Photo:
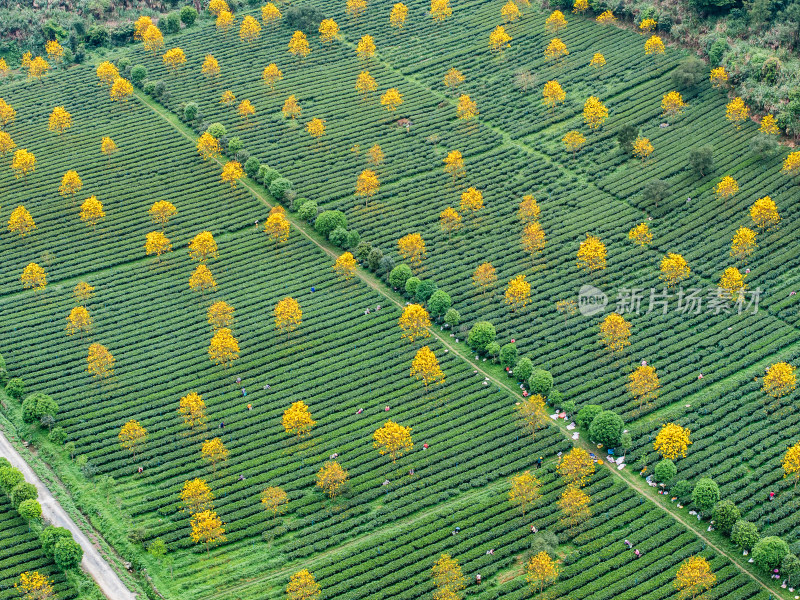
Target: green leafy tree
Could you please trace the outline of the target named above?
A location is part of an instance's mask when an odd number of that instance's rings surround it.
[[[620,446],[623,450],[623,456],[625,456],[629,450],[633,447],[633,443],[632,438],[630,433],[624,432],[620,437]]]
[[[768,536],[761,539],[753,546],[752,557],[755,564],[760,568],[766,571],[771,571],[780,566],[785,556],[789,554],[789,548],[788,543],[776,536]]]
[[[389,282],[392,287],[396,289],[404,290],[406,282],[412,275],[412,271],[409,265],[403,263],[397,266],[389,273]]]
[[[516,345],[513,343],[509,343],[502,346],[500,350],[500,363],[503,368],[512,368],[517,364],[518,353]]]
[[[421,303],[426,303],[437,290],[437,286],[433,281],[429,280],[423,280],[417,288],[415,295],[416,299]]]
[[[709,145],[704,145],[704,146],[692,148],[689,153],[688,166],[694,173],[702,177],[711,172],[714,166],[713,153],[713,147]]]
[[[646,183],[642,189],[642,195],[645,202],[649,204],[652,203],[657,208],[660,202],[661,202],[668,198],[671,192],[671,186],[665,180],[657,179],[651,179]]]
[[[701,510],[705,512],[711,511],[720,498],[719,486],[710,478],[703,477],[698,480],[692,493],[692,502]]]
[[[23,421],[27,423],[39,422],[44,416],[48,415],[54,417],[58,411],[58,407],[55,401],[49,396],[41,392],[36,392],[26,397],[22,404]]]
[[[432,317],[437,318],[443,317],[451,307],[452,301],[450,295],[442,290],[435,290],[428,300],[428,309]]]
[[[9,397],[13,399],[18,400],[24,395],[25,387],[23,380],[20,378],[11,378],[7,383],[5,387],[5,392]]]
[[[532,360],[526,356],[517,361],[514,371],[514,376],[520,381],[527,382],[534,370],[534,366]]]
[[[624,124],[617,133],[617,140],[620,147],[626,154],[630,154],[632,151],[634,142],[638,136],[638,128],[631,124]]]
[[[603,410],[602,406],[589,404],[583,407],[579,410],[576,419],[578,426],[582,429],[588,430],[590,427],[592,422]]]
[[[24,500],[37,499],[38,496],[38,492],[35,486],[31,483],[24,481],[20,481],[12,490],[10,496],[11,502],[14,508],[18,508]]]
[[[533,372],[528,381],[528,389],[533,394],[540,394],[546,397],[549,394],[553,387],[553,377],[549,371],[538,369]]]
[[[345,215],[341,211],[335,210],[326,210],[319,214],[314,224],[315,230],[321,235],[326,238],[337,227],[342,227],[346,229],[347,225],[347,220]]]
[[[450,308],[445,314],[444,321],[447,326],[451,328],[457,326],[460,322],[460,314],[455,308]]]
[[[57,542],[63,539],[72,539],[72,535],[70,531],[62,527],[49,526],[43,529],[39,536],[40,543],[44,552],[48,555],[52,557],[54,553]]]
[[[696,57],[689,57],[681,62],[677,68],[672,71],[672,81],[674,86],[678,88],[687,88],[692,87],[704,81],[707,77],[707,68],[704,62]]]
[[[725,499],[716,503],[713,510],[713,518],[716,528],[726,535],[730,535],[734,525],[741,518],[741,514],[739,510],[731,500]]]
[[[180,13],[180,20],[188,27],[192,26],[195,22],[198,16],[198,12],[194,7],[186,5],[181,8]]]
[[[54,546],[53,557],[56,564],[61,570],[68,570],[78,567],[83,557],[83,550],[79,544],[70,536],[59,539]]]
[[[752,549],[760,539],[760,535],[756,525],[743,519],[739,519],[734,525],[731,532],[731,538],[732,542],[743,549],[748,551]]]
[[[675,482],[670,489],[673,495],[675,495],[681,503],[685,503],[691,500],[691,494],[693,489],[691,483],[684,479]]]
[[[10,497],[12,490],[25,479],[21,471],[10,466],[6,466],[4,467],[0,467],[0,488],[4,493]]]
[[[467,343],[472,350],[478,352],[484,352],[488,345],[495,341],[496,337],[496,331],[494,326],[488,321],[478,321],[473,326],[468,334]]]
[[[28,523],[33,522],[41,521],[42,515],[42,511],[40,503],[35,499],[28,499],[21,502],[17,510],[21,517]]]
[[[413,297],[415,296],[417,289],[421,283],[421,281],[419,278],[412,276],[407,279],[404,288],[408,296]]]
[[[621,435],[624,427],[624,423],[621,417],[613,411],[603,411],[593,419],[589,428],[589,435],[590,439],[608,448],[616,448],[619,444]]]
[[[660,482],[666,483],[672,480],[677,474],[677,468],[672,460],[668,459],[663,459],[656,464],[654,471],[656,480]]]
[[[800,560],[795,554],[789,553],[783,558],[780,569],[783,576],[787,578],[791,588],[793,586],[793,582],[797,582],[800,577]]]

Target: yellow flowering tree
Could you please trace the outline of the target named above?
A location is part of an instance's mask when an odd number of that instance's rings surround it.
[[[555,582],[559,573],[557,565],[550,555],[542,551],[528,559],[526,566],[526,581],[534,592],[542,593],[545,587]]]
[[[72,118],[70,113],[61,106],[56,106],[50,114],[48,122],[48,129],[52,131],[56,131],[59,135],[72,126]]]
[[[19,235],[22,238],[32,232],[37,227],[31,214],[24,206],[20,205],[12,211],[7,224],[7,228],[10,233]]]
[[[713,87],[717,89],[723,88],[727,84],[728,80],[728,74],[724,67],[720,66],[711,70],[710,75],[710,81]]]
[[[686,598],[694,598],[713,587],[716,582],[716,577],[712,571],[708,562],[705,558],[698,556],[692,556],[684,561],[679,567],[675,577],[674,586],[679,592],[679,596],[682,600]]]
[[[503,26],[499,25],[489,33],[489,47],[491,52],[501,54],[506,49],[510,47],[510,42],[512,41],[512,37],[508,34]]]
[[[346,12],[347,16],[351,18],[356,22],[366,9],[367,5],[366,0],[346,0]]]
[[[229,183],[231,188],[236,187],[238,180],[242,178],[244,174],[241,164],[237,161],[228,161],[223,167],[221,174],[221,180],[224,182]]]
[[[369,71],[361,71],[357,78],[355,87],[357,91],[361,93],[364,100],[368,99],[370,93],[375,91],[377,88],[377,81],[370,75]]]
[[[577,253],[578,267],[583,270],[590,273],[606,268],[606,257],[607,253],[605,245],[600,239],[587,233],[586,239],[581,242]]]
[[[319,600],[321,591],[313,576],[309,571],[305,569],[293,574],[286,589],[287,600]]]
[[[118,437],[121,446],[125,449],[132,452],[135,459],[138,452],[142,451],[146,442],[147,433],[145,428],[136,420],[130,420],[121,427]]]
[[[445,172],[452,176],[453,181],[455,181],[457,177],[461,177],[465,175],[464,161],[461,152],[457,150],[451,150],[443,160],[445,166],[444,168]]]
[[[274,316],[275,326],[278,331],[287,333],[287,340],[291,332],[297,329],[302,322],[302,310],[298,302],[293,297],[287,297],[277,303],[274,310]]]
[[[83,306],[75,306],[70,312],[66,319],[67,321],[67,326],[66,328],[68,335],[72,335],[76,333],[80,333],[82,338],[83,333],[87,333],[90,331],[92,324],[92,319],[88,310]]]
[[[255,115],[256,111],[254,106],[252,104],[248,99],[243,99],[237,107],[237,113],[240,118],[244,119],[245,123],[248,123],[251,116]]]
[[[774,228],[780,223],[780,216],[776,204],[769,195],[756,200],[750,209],[750,216],[755,225],[761,229],[766,230]]]
[[[479,288],[485,296],[486,291],[497,282],[496,270],[491,263],[485,262],[478,266],[474,272],[472,278],[473,285]]]
[[[185,425],[193,430],[196,427],[203,427],[207,420],[205,403],[200,395],[195,392],[191,392],[180,398],[179,403],[178,411],[183,419]]]
[[[622,352],[626,346],[630,345],[631,326],[630,322],[626,321],[622,316],[617,313],[611,313],[600,323],[600,342],[609,352],[616,353]]]
[[[517,216],[524,223],[529,223],[537,220],[540,214],[540,208],[534,196],[532,195],[524,195],[518,209]]]
[[[655,368],[649,365],[639,365],[628,377],[627,388],[629,392],[638,403],[640,409],[642,404],[654,400],[658,395],[660,387],[660,383]]]
[[[567,151],[572,152],[574,159],[577,152],[581,150],[586,143],[586,139],[580,132],[573,130],[566,133],[562,139],[562,141]]]
[[[449,89],[454,90],[465,81],[465,77],[460,71],[456,69],[451,67],[444,76],[443,80],[443,84]]]
[[[317,474],[317,487],[321,488],[330,498],[334,498],[341,490],[341,489],[347,482],[349,477],[347,472],[337,461],[326,461]]]
[[[476,117],[479,113],[476,102],[475,102],[466,94],[461,94],[459,98],[456,108],[458,118],[465,121],[468,121]]]
[[[398,240],[398,247],[400,255],[414,267],[420,267],[426,255],[426,245],[420,233],[410,233]]]
[[[52,586],[52,582],[44,575],[36,571],[26,571],[20,574],[19,579],[14,585],[14,588],[18,590],[23,596],[25,600],[48,600],[55,597],[55,592]]]
[[[521,13],[519,8],[513,0],[509,0],[501,9],[501,15],[506,23],[512,23],[521,17]]]
[[[117,67],[112,63],[108,61],[102,61],[96,69],[96,73],[101,85],[103,84],[111,86],[114,82],[120,76]]]
[[[358,42],[355,50],[358,58],[362,60],[367,60],[373,57],[376,51],[376,47],[374,39],[371,35],[367,34],[367,35],[362,36]]]
[[[288,118],[295,119],[300,116],[302,110],[295,96],[291,94],[284,103],[282,110],[282,114],[284,118]]]
[[[207,321],[211,326],[212,332],[222,328],[229,328],[232,326],[234,318],[234,309],[231,305],[224,301],[218,301],[211,304],[207,311]]]
[[[718,286],[721,291],[726,292],[729,297],[733,300],[735,300],[743,293],[747,286],[744,282],[744,277],[738,269],[734,267],[729,267],[722,273]]]
[[[223,35],[227,35],[227,33],[233,25],[235,20],[233,15],[230,11],[226,10],[222,10],[217,16],[215,24],[217,30],[223,34]]]
[[[113,375],[115,362],[115,358],[109,350],[101,344],[97,343],[93,343],[88,347],[87,362],[87,370],[95,379],[103,379]]]
[[[365,198],[365,206],[367,206],[369,201],[378,191],[380,187],[380,183],[376,171],[369,169],[364,169],[359,175],[357,179],[355,192],[356,196]]]
[[[797,175],[800,171],[800,151],[796,151],[787,155],[785,159],[782,166],[781,172],[788,175],[793,176]]]
[[[213,509],[214,494],[204,479],[195,478],[195,479],[186,481],[180,493],[182,511],[192,515],[199,513],[205,510]]]
[[[520,422],[525,429],[530,433],[532,438],[535,438],[536,432],[547,427],[549,418],[544,396],[540,394],[534,394],[524,398],[516,405],[515,409]]]
[[[766,135],[777,135],[779,131],[775,117],[770,114],[766,114],[761,120],[759,127],[759,133]]]
[[[460,228],[462,224],[462,218],[458,212],[451,207],[447,207],[439,214],[439,223],[441,230],[449,236]]]
[[[158,259],[163,254],[171,250],[171,241],[161,232],[151,232],[146,235],[145,245],[146,255],[155,255]]]
[[[556,106],[563,103],[566,96],[565,92],[557,80],[552,80],[545,83],[542,94],[543,96],[543,102],[548,109],[549,108],[554,115]]]
[[[355,259],[351,252],[345,252],[337,258],[333,266],[334,271],[341,280],[348,281],[354,277],[356,272],[356,267],[357,267]]]
[[[246,43],[251,44],[256,41],[257,41],[261,33],[261,26],[255,18],[247,14],[244,18],[240,27],[239,34],[240,39]]]
[[[208,461],[212,465],[212,469],[216,471],[217,465],[226,461],[229,456],[229,452],[222,441],[218,436],[209,440],[205,440],[201,447],[201,453],[204,459]]]
[[[652,243],[652,234],[646,222],[643,222],[630,230],[628,234],[628,239],[640,246],[644,246]]]
[[[674,117],[680,115],[684,109],[689,105],[684,102],[681,94],[675,90],[663,95],[661,103],[662,110],[665,116]]]
[[[576,447],[561,456],[557,468],[557,472],[568,485],[582,487],[587,483],[595,471],[595,463],[587,451],[581,448]]]
[[[240,351],[238,342],[232,333],[231,329],[223,327],[217,330],[212,338],[208,349],[209,359],[217,365],[221,365],[226,368],[239,358]],[[200,265],[198,269],[204,266]]]
[[[422,380],[426,389],[430,383],[439,384],[443,384],[445,380],[445,376],[432,350],[427,346],[423,346],[416,354],[412,362],[410,372],[410,376],[418,380]]]
[[[163,35],[156,25],[150,24],[144,31],[142,35],[142,40],[145,50],[153,54],[157,53],[164,45]]]
[[[656,28],[657,24],[656,20],[651,18],[645,18],[639,23],[639,27],[640,31],[647,33],[652,32]]]
[[[549,62],[554,62],[559,66],[563,58],[570,54],[563,41],[559,38],[553,38],[544,51],[545,59]]]
[[[788,448],[783,458],[782,465],[784,473],[784,478],[791,477],[795,480],[795,490],[800,477],[800,442],[798,442]]]
[[[112,138],[108,137],[103,137],[101,140],[101,153],[106,156],[108,156],[110,161],[110,156],[114,154],[118,151],[118,147]]]
[[[748,119],[749,115],[749,110],[742,99],[736,96],[731,102],[726,105],[726,117],[739,131],[742,122]]]
[[[727,203],[727,199],[733,197],[739,190],[738,182],[732,176],[724,176],[718,183],[714,190],[717,198],[725,200]]]
[[[425,308],[418,304],[410,304],[405,306],[399,319],[398,324],[402,332],[401,337],[413,342],[418,339],[424,338],[430,335],[428,329],[431,324],[429,315]]]
[[[275,63],[271,63],[262,71],[262,82],[269,87],[270,91],[274,91],[275,83],[283,78],[283,73],[277,66]]]
[[[209,54],[205,56],[204,61],[202,65],[201,70],[202,75],[209,79],[214,79],[219,76],[221,71],[219,63],[217,59],[213,55]]]
[[[282,514],[288,509],[289,498],[287,493],[281,488],[276,486],[272,486],[264,489],[261,494],[261,500],[263,508],[275,516]]]
[[[731,245],[730,256],[739,261],[746,261],[749,256],[753,253],[756,248],[756,232],[746,227],[740,227],[734,234]]]
[[[288,50],[291,54],[300,58],[304,58],[310,54],[311,49],[307,39],[303,32],[298,30],[299,31],[295,31],[288,45]]]
[[[664,44],[660,37],[656,35],[652,35],[645,43],[644,49],[645,51],[645,55],[650,56],[650,55],[657,56],[665,53],[665,49]]]
[[[401,105],[403,101],[402,96],[396,88],[390,88],[380,98],[381,105],[385,106],[389,112],[393,112],[397,107]]]
[[[393,6],[389,16],[390,26],[398,29],[402,29],[406,21],[408,13],[408,7],[402,3],[395,3]]]
[[[558,502],[558,507],[562,512],[562,517],[565,524],[573,528],[577,527],[591,516],[591,511],[589,507],[590,501],[589,495],[575,485],[568,485],[562,494]]]
[[[543,250],[546,244],[545,234],[543,229],[538,221],[532,221],[526,225],[522,233],[521,241],[524,249],[528,253],[534,258]]]
[[[550,34],[557,34],[568,25],[563,13],[559,10],[554,10],[548,17],[545,22],[545,31]]]
[[[175,75],[186,62],[186,57],[184,51],[180,48],[176,47],[166,51],[162,57],[162,61],[169,71]]]
[[[269,2],[261,8],[261,15],[262,21],[265,26],[269,26],[276,23],[281,19],[282,15],[280,11],[277,7],[273,2]]]
[[[212,290],[216,288],[216,283],[211,272],[205,264],[200,264],[195,269],[189,279],[189,285],[192,290],[201,293],[204,297],[206,290]]]
[[[193,515],[190,522],[191,528],[191,539],[196,543],[201,543],[206,546],[207,554],[211,553],[209,547],[226,541],[224,524],[218,515],[214,511],[206,510]]]
[[[109,95],[111,100],[116,102],[125,103],[129,100],[133,93],[133,87],[130,81],[123,78],[117,78],[112,85]]]
[[[155,202],[148,211],[151,220],[154,222],[162,225],[162,229],[166,224],[177,212],[176,207],[169,201],[160,200]]]
[[[283,213],[279,212],[271,212],[265,223],[264,231],[275,243],[276,251],[279,244],[287,242],[290,232],[290,223]]]
[[[680,457],[686,457],[688,446],[692,443],[690,439],[690,430],[674,423],[663,424],[653,444],[654,450],[660,454],[664,459],[674,460]]]
[[[591,96],[585,102],[583,110],[583,114],[584,122],[588,125],[590,129],[594,131],[600,128],[608,117],[609,113],[608,109],[597,97]]]
[[[762,391],[766,394],[777,399],[789,394],[796,388],[796,382],[795,367],[785,362],[779,362],[770,366],[767,371],[763,380],[762,387]]]
[[[282,417],[282,425],[286,433],[297,436],[299,438],[308,435],[316,424],[311,415],[309,407],[301,400],[292,404],[284,413]]]
[[[321,21],[318,30],[320,35],[320,39],[323,44],[331,43],[336,40],[339,34],[339,28],[337,23],[333,19],[327,18]]]
[[[373,446],[382,455],[388,454],[391,458],[393,463],[404,454],[411,451],[413,447],[413,443],[411,437],[411,428],[402,426],[392,421],[387,421],[384,425],[375,431],[373,435]]]
[[[473,187],[470,187],[461,194],[460,206],[461,212],[470,212],[474,214],[481,210],[484,205],[482,192]]]
[[[590,61],[589,65],[599,71],[606,65],[606,59],[602,53],[595,53]]]
[[[430,10],[430,14],[433,20],[438,22],[442,22],[452,15],[452,10],[450,6],[449,0],[431,0]]]
[[[80,219],[89,226],[93,227],[97,225],[105,216],[104,208],[102,202],[95,197],[97,196],[91,196],[83,202],[80,208]]]
[[[527,507],[533,504],[541,498],[541,483],[530,471],[526,471],[511,478],[511,488],[509,492],[509,501],[520,508],[523,518]]]
[[[24,177],[35,171],[35,167],[36,159],[34,154],[25,149],[19,149],[14,154],[12,161],[11,167],[17,179]]]
[[[660,266],[660,273],[659,277],[668,287],[674,287],[686,279],[690,275],[691,271],[688,263],[682,255],[674,253],[667,253],[662,259]]]

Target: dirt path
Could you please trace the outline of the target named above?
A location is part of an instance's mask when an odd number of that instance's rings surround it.
[[[137,596],[129,590],[80,529],[52,495],[49,490],[0,430],[0,456],[7,458],[13,466],[22,472],[26,481],[35,485],[37,489],[43,517],[46,521],[56,526],[63,527],[71,531],[75,539],[83,549],[84,553],[81,566],[86,573],[93,578],[105,596],[111,600],[134,600]]]

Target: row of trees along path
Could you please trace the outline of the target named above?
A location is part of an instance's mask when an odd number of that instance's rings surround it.
[[[698,527],[686,521],[672,505],[662,503],[652,496],[654,492],[647,493],[650,488],[633,476],[624,475],[611,465],[604,462],[604,468],[609,469],[613,476],[621,480],[639,494],[672,517],[697,536],[708,546],[712,548],[718,553],[727,557],[741,572],[749,577],[770,593],[789,599],[789,593],[771,589],[756,575],[742,565],[739,557],[715,544],[699,531]],[[466,355],[461,347],[455,346],[446,338],[440,335],[436,328],[430,328],[431,334],[461,359],[517,400],[519,395],[516,390],[483,369]],[[191,143],[192,147],[196,144],[197,136],[182,124],[177,117],[153,101],[142,96],[137,90],[134,95],[144,104],[173,127]],[[358,269],[356,273],[360,280],[391,302],[402,309],[406,303],[375,277],[362,269]],[[298,231],[324,252],[336,260],[338,253],[327,244],[319,241],[309,232],[306,224],[298,221],[288,213],[286,217]],[[555,425],[572,444],[590,451],[594,450],[586,440],[574,440],[563,424]],[[264,204],[272,209],[273,204],[254,187],[244,177],[240,182]],[[344,546],[330,551],[331,555],[364,539],[360,538]],[[263,578],[271,578],[279,574],[273,573]],[[214,159],[222,167],[222,160]],[[286,573],[292,570],[287,568]]]

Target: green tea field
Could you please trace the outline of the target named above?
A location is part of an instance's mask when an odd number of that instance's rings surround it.
[[[0,81],[0,98],[17,112],[1,129],[16,145],[0,157],[0,355],[3,417],[66,488],[92,533],[106,542],[139,597],[168,600],[561,598],[573,600],[789,599],[800,586],[799,439],[794,367],[800,354],[797,179],[800,155],[765,132],[763,114],[730,122],[733,88],[712,85],[707,64],[695,81],[680,83],[689,55],[676,47],[645,55],[649,33],[596,21],[597,13],[565,14],[566,24],[555,27],[553,10],[525,2],[459,1],[442,21],[430,17],[445,0],[411,0],[402,28],[389,23],[394,3],[316,0],[278,5],[282,18],[263,23],[261,6],[232,7],[233,26],[222,32],[226,3],[212,0],[196,23],[166,37],[155,53],[139,43],[36,78],[16,69]],[[13,586],[26,571],[39,570],[54,581],[53,598],[77,598],[69,570],[55,568],[10,504],[0,514],[0,598],[19,597]],[[123,101],[114,101],[97,73],[104,60],[135,84]],[[305,31],[311,54],[301,59],[287,50],[295,30]],[[22,176],[11,167],[22,148],[36,155],[35,170]],[[71,113],[71,125],[61,133],[47,127],[57,105]],[[764,221],[751,207],[768,195],[780,217]],[[543,90],[557,80],[566,96],[552,108],[543,103]],[[82,203],[95,195],[105,214],[87,225]],[[625,130],[652,147],[641,159],[621,139]],[[58,192],[66,171],[77,171],[82,185],[74,194]],[[153,204],[165,200],[177,211],[162,224],[151,217]],[[255,18],[262,28],[251,42],[239,38],[240,25]],[[492,53],[489,40],[503,24],[510,46]],[[686,106],[670,114],[661,101],[678,89]],[[585,102],[598,98],[607,114],[593,124]],[[556,61],[544,54],[557,37],[570,53]],[[730,246],[744,227],[756,240],[742,251]],[[458,562],[444,579],[434,573],[444,554]],[[220,147],[204,160],[196,145],[201,135]],[[361,95],[355,83],[368,70],[377,88]],[[321,41],[322,18],[335,20],[338,35]],[[283,72],[271,87],[261,77],[271,62]],[[662,261],[669,253],[686,265],[670,276]],[[367,169],[379,180],[368,192],[356,187]],[[222,176],[234,161],[248,173],[229,182]],[[645,394],[634,383],[653,371],[658,379]],[[476,270],[488,262],[494,275],[480,287]],[[377,48],[369,57],[357,55],[368,34]],[[165,58],[178,47],[186,59],[174,69]],[[216,77],[201,72],[212,54],[220,66]],[[454,150],[464,159],[462,169],[444,169]],[[570,131],[583,137],[574,153],[564,146]],[[457,87],[443,82],[450,68],[464,75]],[[418,234],[425,250],[415,255],[405,242]],[[287,298],[301,310],[282,324]],[[284,103],[292,95],[302,110],[291,118]],[[104,156],[100,141],[110,136],[117,151]],[[588,310],[587,296],[604,297],[600,310]],[[385,95],[392,87],[402,96],[392,109]],[[522,12],[510,23],[500,13],[510,7]],[[644,242],[633,243],[636,225],[648,232]],[[36,225],[19,226],[20,206]],[[36,409],[43,394],[58,408]],[[724,194],[725,176],[735,179],[735,190]],[[204,270],[214,281],[195,289]],[[700,149],[714,158],[697,167]],[[32,264],[47,277],[30,279]],[[667,441],[665,424],[680,431]],[[243,100],[255,109],[243,119]]]

